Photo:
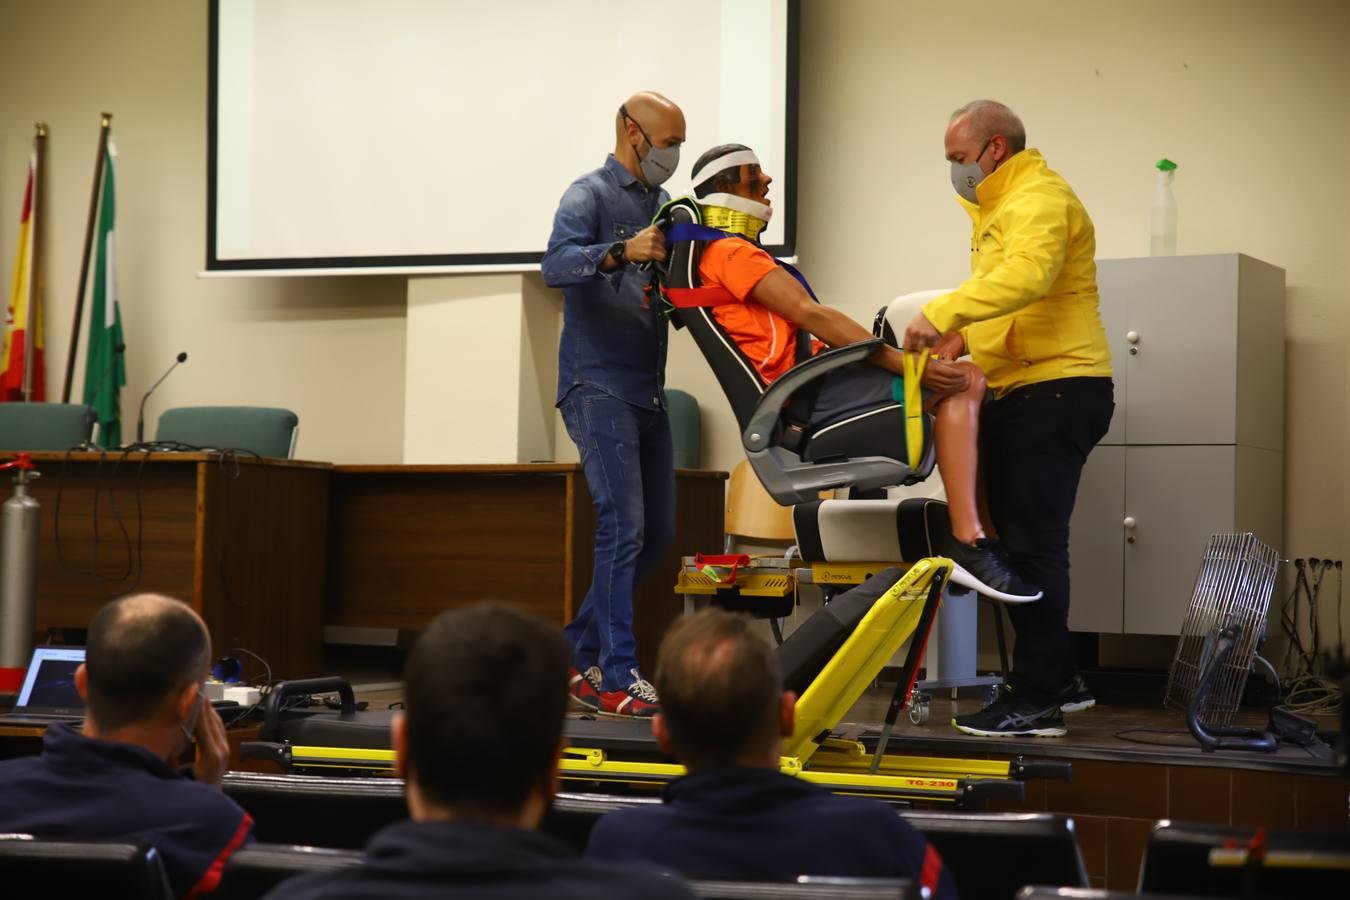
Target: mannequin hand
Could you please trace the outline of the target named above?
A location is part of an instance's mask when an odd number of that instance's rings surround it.
[[[967,390],[970,384],[969,375],[964,367],[937,359],[930,359],[921,378],[921,385],[940,396],[948,396]]]

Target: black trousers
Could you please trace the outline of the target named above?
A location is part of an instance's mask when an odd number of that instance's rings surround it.
[[[1011,678],[1016,690],[1045,703],[1053,700],[1077,672],[1068,625],[1070,596],[1069,527],[1082,468],[1092,448],[1106,434],[1114,409],[1113,381],[1108,378],[1069,378],[1033,384],[1013,391],[984,408],[981,418],[981,462],[990,514],[1002,542],[1019,574],[1045,592],[1040,601],[1007,607],[1016,632]]]

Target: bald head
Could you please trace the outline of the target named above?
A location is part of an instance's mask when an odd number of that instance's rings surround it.
[[[679,154],[678,148],[685,142],[685,118],[679,107],[661,94],[649,91],[641,91],[628,98],[620,107],[616,115],[616,159],[636,177],[649,184],[658,184],[673,173]],[[641,162],[649,157],[654,148],[677,148],[652,158],[662,158],[661,165],[666,168],[662,176],[651,182],[643,172]]]
[[[1001,137],[1005,140],[1008,156],[1021,151],[1026,147],[1026,133],[1022,121],[1010,108],[999,102],[991,100],[976,100],[957,109],[950,118],[947,133],[948,145],[954,137],[957,142],[984,145],[996,137]]]
[[[88,630],[85,667],[87,672],[89,715],[101,729],[112,731],[152,718],[184,687],[206,678],[210,655],[210,640],[202,619],[182,601],[166,596],[147,593],[127,596],[109,602],[93,617]]]
[[[661,717],[672,748],[679,760],[691,768],[716,768],[742,763],[745,759],[761,756],[776,757],[772,751],[781,735],[783,688],[780,667],[773,649],[754,631],[750,618],[711,607],[675,623],[661,644],[654,684],[661,699]]]
[[[682,143],[685,136],[685,120],[681,108],[660,93],[649,91],[639,91],[624,101],[616,118],[616,129],[621,139],[631,125],[630,120],[635,121],[649,136],[654,146],[669,146],[674,142]],[[627,121],[624,115],[625,110],[627,114]]]

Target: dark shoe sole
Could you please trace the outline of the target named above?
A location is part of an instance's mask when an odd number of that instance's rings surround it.
[[[950,722],[956,730],[969,735],[983,737],[1041,737],[1046,738],[1061,737],[1067,735],[1067,729],[1063,726],[1050,726],[1012,731],[986,730],[959,724],[954,717]]]

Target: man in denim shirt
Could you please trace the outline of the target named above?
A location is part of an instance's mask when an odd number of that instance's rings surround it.
[[[664,395],[667,326],[659,305],[645,294],[652,275],[637,264],[665,260],[663,234],[649,223],[669,195],[659,186],[674,173],[685,136],[684,116],[675,104],[658,94],[643,91],[626,100],[616,116],[616,147],[603,166],[575,180],[562,197],[541,269],[546,284],[564,289],[564,323],[560,345],[557,404],[569,434],[577,446],[595,508],[597,525],[592,583],[577,616],[565,629],[574,651],[572,694],[584,705],[613,714],[648,717],[657,711],[657,693],[639,672],[632,629],[632,590],[662,555],[674,534],[673,448]]]

